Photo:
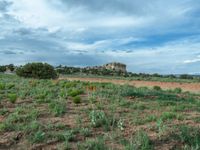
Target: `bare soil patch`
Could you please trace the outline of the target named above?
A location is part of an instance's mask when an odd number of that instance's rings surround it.
[[[71,77],[67,77],[65,78],[61,78],[58,80],[64,80],[66,79],[72,81],[77,81],[77,80],[81,81],[90,82],[107,83],[111,83],[123,85],[126,84],[131,85],[137,87],[151,87],[149,88],[156,86],[160,86],[161,88],[166,90],[169,89],[181,88],[183,91],[187,91],[191,92],[196,93],[200,92],[200,83],[184,83],[172,82],[168,82],[150,81],[133,81],[125,80],[111,79],[93,78],[81,78]]]

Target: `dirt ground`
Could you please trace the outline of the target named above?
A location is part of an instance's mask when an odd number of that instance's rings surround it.
[[[172,82],[168,82],[150,81],[133,81],[125,80],[111,79],[93,78],[81,78],[71,77],[67,77],[65,78],[61,78],[58,80],[64,80],[66,79],[72,81],[76,80],[90,82],[96,82],[107,83],[122,84],[127,84],[132,85],[136,87],[150,87],[159,86],[163,89],[171,89],[180,88],[184,91],[187,91],[195,93],[199,93],[200,91],[200,83],[184,83]]]

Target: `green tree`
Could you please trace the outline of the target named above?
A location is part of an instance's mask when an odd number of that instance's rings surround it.
[[[58,76],[55,70],[54,71],[54,67],[46,63],[29,63],[23,66],[18,68],[16,72],[17,75],[23,77],[28,78],[45,79],[54,79],[58,77]]]

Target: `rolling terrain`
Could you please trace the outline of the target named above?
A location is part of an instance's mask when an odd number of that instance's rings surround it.
[[[24,149],[39,150],[37,149],[48,150],[62,150],[66,149],[79,150],[142,150],[165,150],[182,149],[186,150],[195,149],[199,149],[200,143],[200,96],[198,93],[184,92],[179,88],[168,90],[163,90],[158,85],[152,88],[131,86],[120,80],[118,82],[115,80],[110,83],[104,83],[109,81],[100,79],[99,84],[97,79],[86,79],[82,80],[79,78],[49,80],[49,79],[42,80],[21,78],[14,75],[8,75],[0,74],[0,149],[19,150]],[[148,85],[144,83],[142,86]]]

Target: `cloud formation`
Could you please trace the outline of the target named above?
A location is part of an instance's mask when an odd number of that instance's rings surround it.
[[[200,27],[200,19],[198,14],[200,13],[200,3],[194,0],[156,0],[152,1],[142,0],[97,0],[99,1],[83,0],[76,1],[72,0],[36,0],[32,1],[28,0],[0,0],[0,64],[14,63],[17,64],[23,64],[30,61],[41,61],[48,62],[54,65],[60,64],[77,66],[100,65],[112,61],[121,61],[127,64],[129,71],[139,72],[160,73],[187,73],[199,71],[200,62],[198,56],[200,53]]]

